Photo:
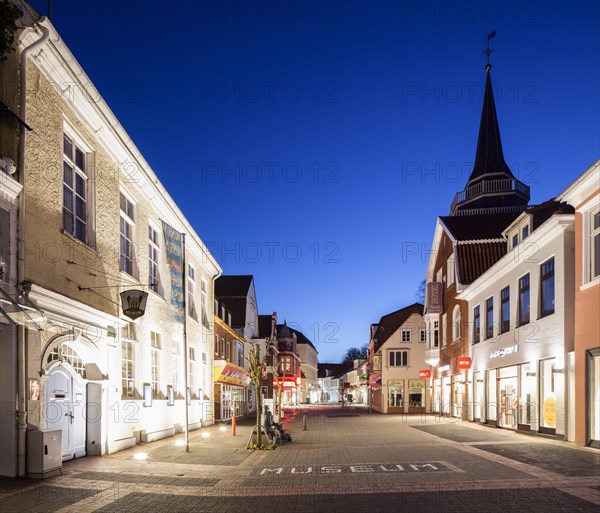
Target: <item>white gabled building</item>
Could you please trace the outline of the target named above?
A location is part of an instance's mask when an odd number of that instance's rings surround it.
[[[25,13],[18,22],[16,49],[0,67],[1,102],[17,115],[0,117],[0,155],[4,164],[0,170],[2,239],[4,270],[0,279],[0,329],[3,345],[1,365],[3,407],[12,414],[4,416],[0,429],[1,474],[9,477],[26,475],[27,428],[56,429],[62,434],[62,458],[102,455],[182,431],[188,402],[190,428],[197,428],[213,422],[213,289],[220,267],[154,173],[49,20],[21,0],[10,0]],[[149,292],[146,314],[133,322],[122,314],[120,291],[139,288]],[[186,235],[185,267],[181,263],[181,248],[169,238],[171,228]],[[187,311],[182,310],[182,275],[186,286]],[[183,317],[187,318],[187,355],[184,349]],[[13,177],[8,175],[7,159],[17,164]],[[21,77],[20,87],[12,87],[16,76]]]
[[[429,369],[425,362],[426,350],[426,329],[423,317],[423,305],[418,303],[409,306],[383,316],[376,325],[372,325],[372,334],[368,349],[368,358],[371,363],[371,372],[369,381],[371,385],[371,404],[375,410],[384,413],[423,413],[431,408],[431,393],[428,385]],[[422,371],[427,371],[427,377],[422,376]]]
[[[466,377],[470,399],[468,416],[470,420],[498,427],[536,432],[572,439],[573,403],[568,392],[573,385],[574,261],[574,218],[572,206],[551,200],[522,213],[503,232],[507,246],[507,253],[456,297],[468,302],[468,327],[469,353],[473,361]]]

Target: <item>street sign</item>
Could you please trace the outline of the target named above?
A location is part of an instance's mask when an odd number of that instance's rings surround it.
[[[472,360],[470,357],[457,357],[457,368],[462,369],[467,369],[471,368],[471,364]]]

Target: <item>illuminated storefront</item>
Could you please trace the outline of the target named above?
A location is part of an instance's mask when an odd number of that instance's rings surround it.
[[[246,370],[238,366],[224,360],[216,360],[214,363],[215,412],[216,420],[225,421],[230,420],[234,414],[237,417],[242,416],[253,409],[254,396],[251,389],[247,388],[250,382],[250,376]]]

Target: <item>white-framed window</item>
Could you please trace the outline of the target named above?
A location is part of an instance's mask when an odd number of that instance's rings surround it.
[[[130,275],[135,277],[136,273],[135,256],[135,205],[132,199],[126,195],[122,190],[120,193],[120,270]]]
[[[528,224],[524,226],[523,225],[522,232],[522,240],[526,239],[528,237],[529,233],[529,226]]]
[[[205,327],[209,327],[208,312],[208,285],[206,279],[203,277],[201,277],[200,284],[201,313],[202,319],[202,323]],[[225,320],[225,318],[222,319]]]
[[[196,271],[195,267],[189,263],[188,266],[187,293],[187,299],[188,315],[194,319],[198,320],[194,297],[195,297]]]
[[[408,350],[393,350],[389,352],[389,367],[408,367]]]
[[[149,242],[148,269],[148,281],[149,289],[162,296],[160,265],[161,257],[159,231],[151,224],[149,224],[148,229]]]
[[[153,393],[153,397],[158,397],[160,393],[160,361],[162,346],[162,342],[160,333],[152,331],[150,333],[151,359],[151,382]]]
[[[193,392],[195,388],[196,361],[196,352],[195,347],[191,346],[188,349],[188,386]]]
[[[427,336],[427,331],[424,329],[420,329],[420,342],[426,342]]]
[[[180,387],[179,380],[179,367],[180,363],[178,354],[172,354],[172,383],[174,395],[176,397],[179,392]]]
[[[447,288],[451,287],[454,283],[454,254],[451,254],[448,259],[447,262]]]
[[[460,306],[456,305],[453,311],[452,337],[452,341],[455,342],[459,341],[461,336],[461,317]]]
[[[590,238],[590,278],[594,279],[600,276],[600,209],[597,209],[590,214],[590,227],[591,231]]]
[[[122,399],[134,399],[136,394],[135,383],[135,344],[132,340],[122,339],[121,344],[122,383]]]
[[[514,234],[512,238],[512,247],[513,249],[517,247],[519,243],[519,237],[518,233],[516,234]]]
[[[95,245],[93,226],[94,222],[93,209],[93,188],[94,180],[92,174],[93,167],[92,162],[92,153],[72,131],[65,129],[63,135],[63,194],[62,227],[63,231],[81,242],[91,247]]]
[[[442,317],[442,347],[446,347],[447,345],[447,315],[445,312]]]
[[[401,333],[401,338],[402,342],[411,342],[411,330],[402,330]]]

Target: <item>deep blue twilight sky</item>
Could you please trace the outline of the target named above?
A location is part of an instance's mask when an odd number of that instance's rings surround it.
[[[482,39],[495,29],[492,75],[505,156],[514,174],[531,186],[533,204],[557,195],[600,156],[600,12],[598,2],[380,2],[374,1],[272,2],[53,0],[51,19],[76,57],[188,219],[228,274],[254,274],[260,313],[277,312],[316,342],[320,361],[337,361],[348,347],[367,343],[369,326],[382,315],[415,302],[415,291],[424,274],[437,215],[447,215],[454,194],[465,186],[475,152],[485,74]],[[47,1],[33,0],[32,4],[45,14]]]

